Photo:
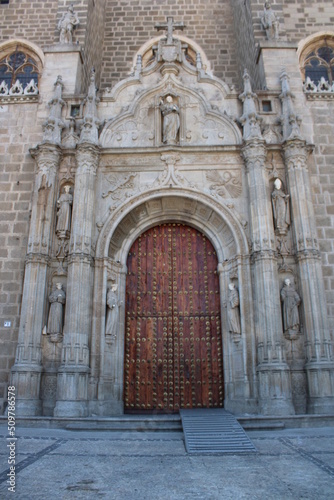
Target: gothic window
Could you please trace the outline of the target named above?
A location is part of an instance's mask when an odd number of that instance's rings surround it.
[[[38,70],[37,62],[27,53],[20,50],[16,50],[0,60],[0,83],[4,81],[8,86],[9,89],[15,82],[18,79],[24,88],[33,78],[37,85],[38,84],[39,68]]]
[[[310,54],[309,55],[305,62],[305,78],[309,77],[315,84],[319,83],[322,77],[331,84],[334,80],[334,51],[332,47],[324,46],[317,49]]]
[[[304,81],[305,81],[309,78],[317,87],[322,79],[326,81],[331,86],[334,82],[334,39],[331,37],[321,37],[318,35],[305,46],[301,53],[301,68]]]

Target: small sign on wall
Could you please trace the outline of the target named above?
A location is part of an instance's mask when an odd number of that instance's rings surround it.
[[[4,327],[7,328],[11,327],[11,321],[4,321]]]

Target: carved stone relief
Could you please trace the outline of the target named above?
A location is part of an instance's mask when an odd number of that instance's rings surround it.
[[[229,331],[232,337],[234,342],[236,343],[240,342],[241,338],[240,310],[239,309],[240,302],[239,295],[238,291],[233,282],[228,285],[229,290],[228,295],[227,311],[228,321],[228,325]]]
[[[280,293],[282,303],[283,317],[284,335],[290,340],[296,339],[300,332],[300,321],[298,308],[301,303],[301,299],[296,291],[294,286],[289,278],[284,280],[284,285]]]
[[[277,235],[286,235],[291,222],[290,217],[290,202],[289,204],[290,195],[285,194],[282,188],[282,184],[281,179],[277,178],[274,183],[274,189],[271,196],[272,198],[272,202],[273,214],[275,226],[275,231]]]
[[[217,170],[211,170],[206,173],[206,178],[209,183],[210,181],[210,191],[213,196],[219,196],[227,198],[238,198],[242,193],[242,184],[239,173],[228,171],[220,172]]]

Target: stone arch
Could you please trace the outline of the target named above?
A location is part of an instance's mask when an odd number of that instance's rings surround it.
[[[248,246],[246,236],[239,221],[229,208],[206,195],[191,189],[168,189],[150,191],[126,202],[114,212],[105,223],[98,240],[96,248],[96,258],[103,258],[109,257],[122,263],[121,258],[122,250],[130,247],[136,236],[156,223],[170,219],[188,221],[195,227],[205,232],[215,247],[220,262],[228,260],[234,255],[243,255],[248,254]],[[125,242],[126,238],[130,241]]]
[[[17,51],[21,51],[32,57],[36,61],[40,74],[41,74],[44,65],[45,59],[44,53],[40,47],[34,43],[24,39],[17,38],[9,40],[0,43],[0,47],[1,59],[2,59],[11,53]]]
[[[208,196],[192,189],[165,188],[158,190],[153,190],[128,200],[111,215],[102,228],[96,247],[93,321],[91,351],[91,363],[92,383],[100,399],[93,410],[102,415],[122,414],[123,410],[123,380],[125,324],[126,261],[131,245],[142,232],[163,222],[181,222],[200,230],[211,242],[217,254],[220,289],[222,322],[225,326],[222,335],[224,355],[225,406],[236,411],[244,406],[250,391],[249,381],[255,379],[255,367],[251,353],[253,349],[253,337],[251,278],[247,237],[239,221],[230,209]],[[227,331],[226,305],[228,284],[232,277],[237,280],[241,301],[242,331],[240,346],[236,346]],[[105,334],[107,286],[115,282],[118,286],[120,309],[118,331],[114,342],[108,344]]]

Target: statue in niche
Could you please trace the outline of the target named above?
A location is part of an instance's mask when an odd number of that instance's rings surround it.
[[[263,27],[266,31],[267,39],[270,40],[274,39],[277,40],[279,39],[279,19],[276,14],[271,7],[271,2],[265,2],[264,11],[261,17],[261,20]]]
[[[299,332],[300,328],[300,323],[298,307],[301,303],[301,299],[294,287],[290,279],[286,278],[284,282],[284,285],[280,293],[281,299],[283,306],[283,320],[284,332],[288,337],[290,339],[296,338],[296,336]]]
[[[72,3],[68,8],[66,13],[63,14],[58,24],[58,30],[60,33],[60,38],[59,42],[62,44],[71,44],[73,43],[72,39],[73,31],[80,23],[78,17],[76,13],[74,13],[74,8]]]
[[[119,303],[117,293],[116,294],[117,289],[117,285],[113,284],[108,290],[107,295],[107,309],[106,326],[105,335],[108,342],[113,343],[115,340],[117,335],[117,331],[119,311]]]
[[[280,235],[284,235],[287,234],[288,228],[291,222],[290,219],[290,208],[289,203],[290,195],[285,194],[282,189],[282,184],[281,180],[277,178],[274,183],[274,189],[272,193],[272,202],[274,221],[275,225],[276,233]]]
[[[57,217],[58,217],[56,229],[56,233],[59,238],[69,238],[70,234],[71,224],[71,208],[73,201],[73,197],[70,192],[70,188],[69,184],[64,186],[64,191],[57,202]]]
[[[163,120],[162,133],[163,131],[163,144],[177,144],[177,138],[180,126],[179,107],[175,104],[171,95],[168,95],[165,100],[165,104],[161,99],[160,105],[160,109],[162,114]]]
[[[228,296],[228,306],[227,310],[228,318],[228,324],[230,333],[233,335],[235,343],[240,340],[241,330],[240,320],[239,303],[240,305],[239,295],[238,291],[233,283],[228,284],[229,291]]]
[[[50,340],[53,342],[58,342],[62,340],[63,326],[63,310],[66,299],[66,296],[61,283],[56,283],[56,289],[51,293],[49,297],[50,307],[48,319],[47,329],[46,333],[50,335]]]

